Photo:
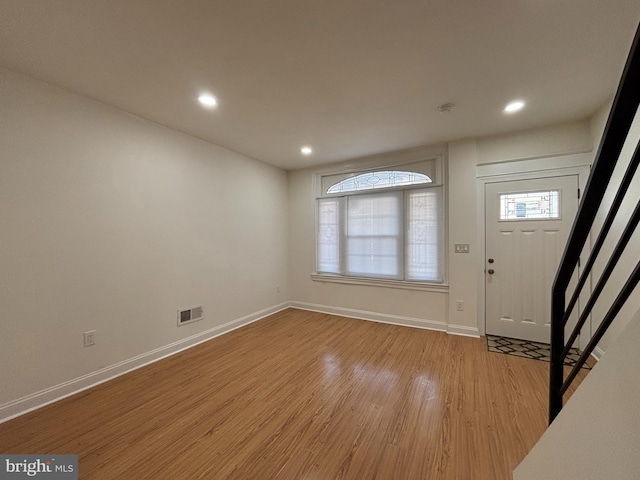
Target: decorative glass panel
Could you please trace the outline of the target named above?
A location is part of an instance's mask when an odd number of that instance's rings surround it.
[[[340,238],[341,234],[340,221],[343,198],[331,198],[318,200],[318,217],[317,240],[317,272],[340,273]]]
[[[358,278],[374,278],[407,281],[442,283],[444,276],[444,202],[439,157],[392,167],[391,169],[356,173],[344,172],[321,176],[318,185],[316,237],[316,272]]]
[[[443,268],[444,262],[442,250],[440,246],[443,242],[443,232],[442,187],[414,190],[407,192],[408,198],[406,252],[406,279],[415,280],[441,282],[443,277]]]
[[[327,191],[328,194],[358,191],[412,185],[431,183],[432,181],[430,177],[424,174],[414,172],[402,171],[380,171],[366,173],[345,179],[329,187]]]
[[[560,219],[560,191],[555,190],[549,191],[529,192],[500,194],[500,220],[521,220],[544,219]]]

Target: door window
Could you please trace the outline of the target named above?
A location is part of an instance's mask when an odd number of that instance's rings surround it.
[[[500,194],[500,221],[548,219],[560,219],[560,190],[549,190],[545,191],[509,193]]]

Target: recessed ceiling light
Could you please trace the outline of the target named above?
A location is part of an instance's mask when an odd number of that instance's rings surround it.
[[[217,100],[213,95],[207,94],[202,94],[198,97],[198,101],[204,106],[208,108],[212,108],[216,106],[217,106]]]
[[[505,109],[503,110],[507,113],[513,113],[519,111],[523,108],[524,108],[525,104],[523,101],[517,100],[519,101],[514,101],[506,105]]]
[[[304,155],[310,155],[313,151],[311,147],[309,146],[303,146],[300,151]]]

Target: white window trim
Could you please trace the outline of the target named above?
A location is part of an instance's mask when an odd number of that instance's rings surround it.
[[[396,152],[360,159],[356,163],[346,162],[339,167],[334,166],[326,169],[318,170],[313,176],[313,187],[312,191],[314,208],[314,272],[310,276],[312,281],[342,284],[373,286],[444,293],[449,292],[448,275],[448,203],[447,198],[448,192],[446,176],[446,147],[436,149],[420,147],[420,148]],[[405,165],[430,160],[435,160],[436,174],[432,184],[413,185],[393,188],[395,190],[441,186],[443,191],[443,269],[442,282],[418,281],[413,281],[350,276],[330,273],[320,273],[315,270],[317,263],[317,244],[318,210],[316,206],[317,199],[338,196],[345,196],[345,194],[328,194],[322,191],[322,177],[350,173],[364,173],[371,170],[392,169],[401,168]],[[349,193],[353,195],[370,193],[375,190],[364,191]]]
[[[406,165],[424,161],[435,160],[436,170],[436,174],[429,185],[433,186],[440,185],[444,185],[446,193],[445,169],[446,149],[444,148],[438,150],[421,148],[408,150],[359,159],[358,158],[357,163],[350,162],[344,163],[340,166],[332,166],[325,169],[317,170],[314,176],[314,181],[313,196],[314,200],[321,197],[335,195],[339,196],[339,194],[331,194],[327,195],[326,192],[322,192],[322,177],[335,175],[348,174],[363,173],[374,170],[391,169],[397,169]]]
[[[412,290],[428,291],[440,293],[449,291],[449,285],[445,283],[435,283],[419,281],[392,280],[384,279],[377,279],[365,277],[346,276],[334,274],[316,273],[309,275],[313,281],[331,283],[357,285],[372,286]]]

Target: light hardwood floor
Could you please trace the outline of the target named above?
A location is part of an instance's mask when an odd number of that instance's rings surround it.
[[[488,352],[484,340],[290,309],[59,402],[0,425],[0,453],[78,453],[81,479],[312,479],[493,480],[506,479],[544,431],[546,424],[548,363]]]

